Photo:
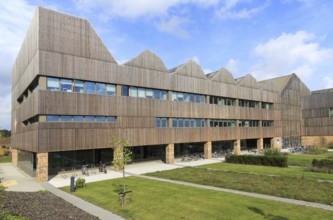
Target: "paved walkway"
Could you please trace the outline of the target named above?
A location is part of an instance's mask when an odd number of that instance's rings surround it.
[[[203,185],[192,183],[180,181],[166,179],[148,176],[145,176],[138,174],[126,172],[129,175],[141,178],[159,181],[169,183],[187,186],[218,191],[236,194],[246,196],[258,198],[275,201],[293,204],[298,205],[306,206],[314,208],[325,209],[323,210],[333,211],[333,206],[316,203],[298,200],[292,199],[283,198],[279,197],[260,194],[241,191],[223,188]]]
[[[108,211],[90,203],[78,197],[72,195],[63,191],[59,190],[49,183],[43,183],[40,185],[50,192],[59,197],[63,199],[81,209],[93,215],[98,217],[102,220],[123,220],[123,218]]]

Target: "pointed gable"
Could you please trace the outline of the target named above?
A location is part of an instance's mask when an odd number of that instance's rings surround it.
[[[207,79],[206,75],[205,74],[199,65],[195,62],[191,60],[190,60],[186,62],[186,63],[174,68],[168,71],[175,74],[176,74],[188,76],[197,78],[206,79]]]
[[[39,49],[44,50],[71,55],[95,59],[117,63],[104,44],[88,21],[81,18],[68,15],[62,13],[39,7],[38,12],[39,16],[38,21],[39,25],[38,36],[39,34],[38,43]]]
[[[257,82],[255,78],[250,74],[247,74],[246,76],[236,79],[236,83],[239,85],[253,88],[258,88]]]
[[[138,67],[156,70],[165,72],[169,72],[168,71],[166,67],[160,57],[159,57],[155,54],[149,50],[145,50],[137,56],[132,59],[124,64],[125,65]]]
[[[223,68],[221,68],[221,69],[215,72],[209,76],[210,78],[210,80],[220,82],[231,84],[235,84],[235,81],[232,75],[227,69]]]

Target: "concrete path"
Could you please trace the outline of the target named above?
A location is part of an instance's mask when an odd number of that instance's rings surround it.
[[[50,192],[59,197],[63,199],[81,209],[93,215],[98,217],[102,220],[122,220],[123,218],[108,211],[90,203],[85,201],[82,199],[60,190],[56,188],[52,185],[49,183],[42,183],[41,186]]]
[[[39,185],[34,178],[28,175],[18,168],[12,165],[12,163],[0,163],[0,178],[2,178],[1,184],[6,187],[5,191],[14,191],[31,192],[43,190],[45,189]]]
[[[131,173],[127,172],[127,174],[133,176],[141,178],[159,181],[169,183],[181,185],[188,186],[205,189],[218,191],[236,194],[246,196],[258,198],[275,201],[287,203],[315,208],[324,209],[324,210],[333,211],[333,206],[322,204],[304,201],[292,199],[283,198],[279,197],[260,194],[241,191],[229,189],[203,185],[192,183],[180,181],[166,179],[148,176],[144,176],[139,174]]]

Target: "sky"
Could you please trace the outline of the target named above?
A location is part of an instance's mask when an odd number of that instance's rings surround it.
[[[258,81],[270,78],[296,73],[311,91],[333,87],[333,1],[329,0],[0,0],[0,129],[11,129],[11,71],[36,7],[40,6],[84,18],[90,22],[115,59],[120,64],[132,59],[143,51],[149,49],[161,58],[168,69],[182,64],[189,60],[193,60],[199,64],[205,73],[216,71],[223,67],[229,70],[235,78],[241,77],[247,74],[252,74]]]

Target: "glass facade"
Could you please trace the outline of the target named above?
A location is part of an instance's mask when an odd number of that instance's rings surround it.
[[[36,176],[36,161],[37,163],[36,158],[36,153],[20,150],[18,153],[18,166],[27,173],[31,176]]]
[[[329,117],[333,117],[333,107],[332,107],[330,108],[329,109]]]
[[[273,127],[274,125],[273,121],[262,121],[262,127]]]
[[[53,175],[57,173],[62,170],[69,171],[73,169],[81,169],[83,165],[88,165],[88,168],[94,166],[99,166],[100,162],[105,163],[109,166],[111,165],[113,158],[113,151],[110,147],[105,149],[82,150],[73,151],[51,152],[50,151],[48,155],[49,169],[49,175]]]
[[[239,123],[239,127],[259,127],[259,120],[240,120]]]

